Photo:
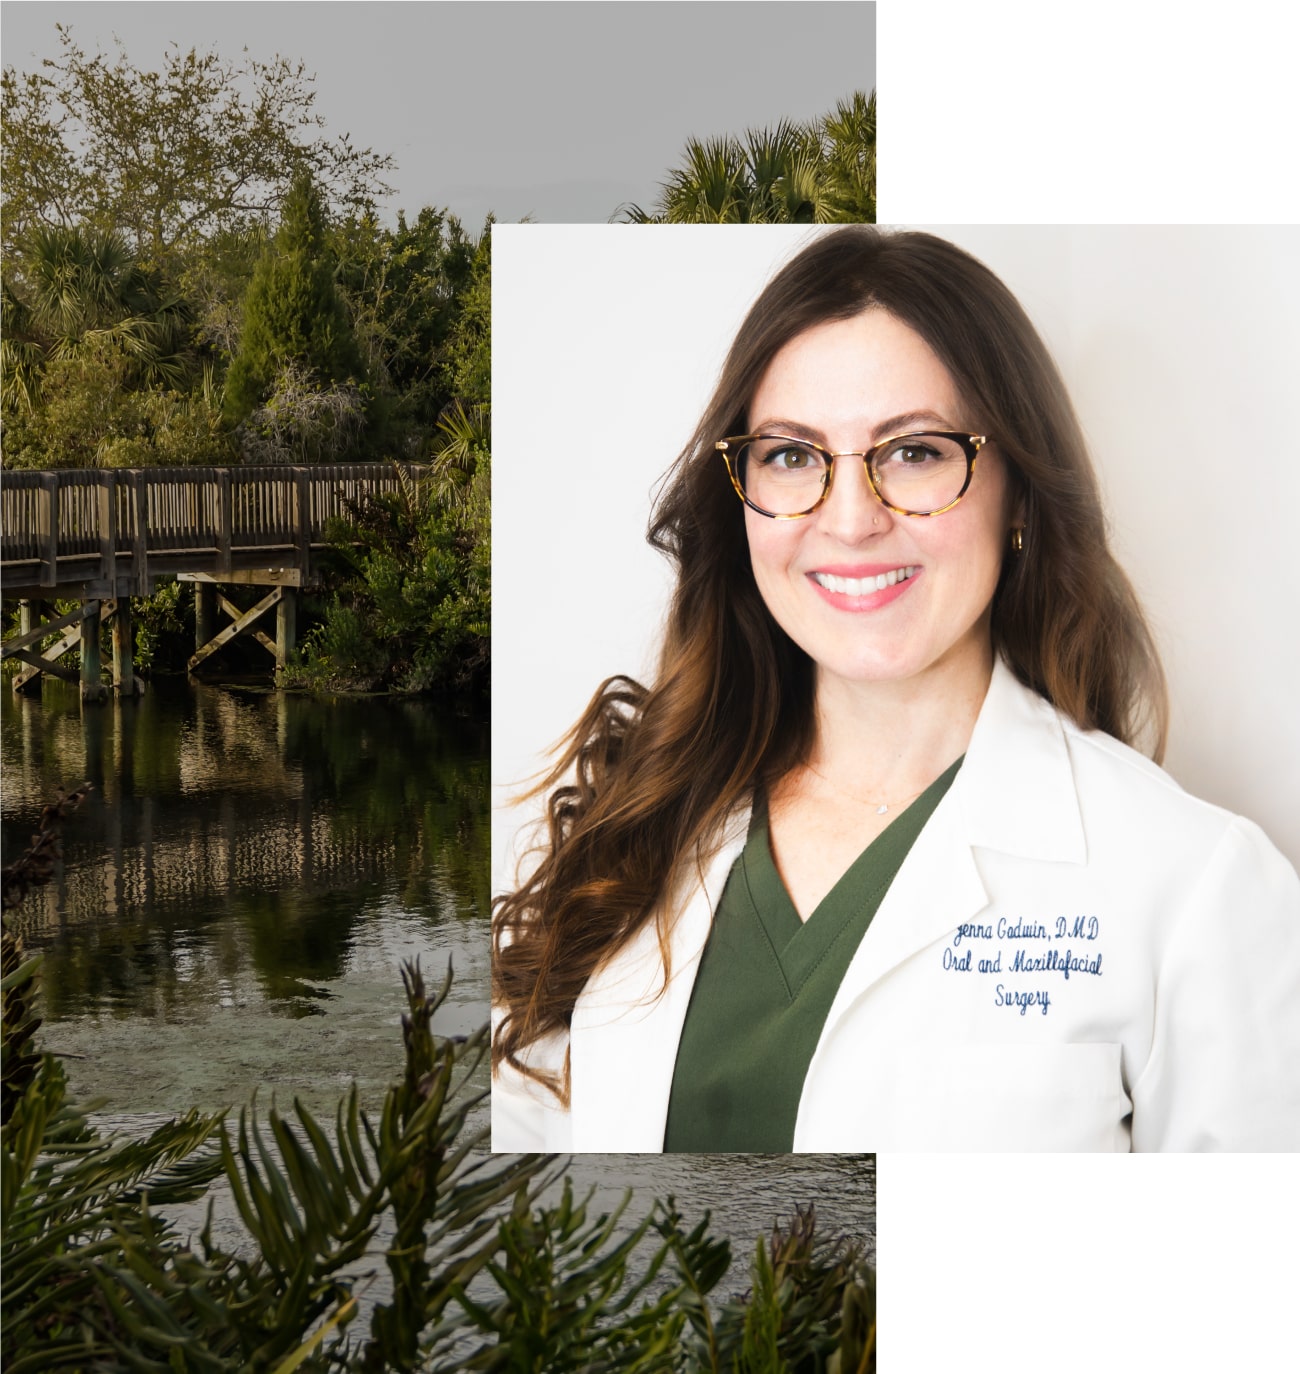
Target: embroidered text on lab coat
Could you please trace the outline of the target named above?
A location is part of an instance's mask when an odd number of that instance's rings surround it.
[[[1057,916],[1050,926],[1040,921],[1000,917],[995,923],[969,922],[960,924],[941,954],[944,971],[1008,978],[1012,975],[1053,974],[1068,982],[1072,975],[1102,976],[1103,954],[1088,947],[1101,936],[1101,922],[1095,915],[1077,915],[1072,918]],[[1030,987],[997,981],[990,991],[994,1006],[1012,1008],[1022,1017],[1034,1007],[1046,1016],[1052,1004],[1050,989],[1042,986]]]

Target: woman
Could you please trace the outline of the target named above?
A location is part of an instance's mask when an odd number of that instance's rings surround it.
[[[598,692],[551,776],[545,842],[496,910],[493,1147],[621,1150],[1265,1148],[1300,1145],[1300,883],[1256,826],[1189,797],[1131,745],[1162,753],[1166,713],[1162,673],[1135,597],[1109,553],[1095,481],[1069,400],[1041,341],[1007,289],[974,259],[935,237],[854,227],[819,237],[768,285],[740,329],[714,396],[659,505],[650,535],[679,575],[653,687],[615,678]]]

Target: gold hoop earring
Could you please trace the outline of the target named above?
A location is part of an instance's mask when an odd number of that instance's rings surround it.
[[[1023,527],[1014,527],[1011,532],[1011,546],[1013,553],[1019,555],[1024,550]]]

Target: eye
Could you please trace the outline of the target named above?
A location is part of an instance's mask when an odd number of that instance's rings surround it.
[[[792,441],[781,439],[760,439],[752,445],[753,455],[761,466],[770,470],[789,473],[813,471],[821,471],[824,466],[824,459],[816,449]]]
[[[937,460],[942,461],[949,456],[927,443],[910,441],[898,445],[886,451],[877,461],[902,466],[920,466]]]

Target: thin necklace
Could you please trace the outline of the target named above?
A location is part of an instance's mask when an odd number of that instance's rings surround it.
[[[891,805],[895,807],[907,804],[921,795],[927,789],[923,787],[909,796],[891,802],[859,797],[840,786],[809,762],[805,762],[805,766],[835,790],[861,805],[874,807],[876,815],[883,815],[889,812]]]

